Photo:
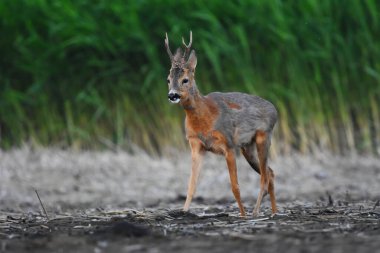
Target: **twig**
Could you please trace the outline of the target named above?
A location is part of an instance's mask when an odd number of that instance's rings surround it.
[[[334,205],[334,201],[330,193],[327,191],[326,193],[328,196],[328,204],[327,205],[329,206],[333,206]]]
[[[35,192],[39,200],[40,204],[41,205],[45,215],[48,221],[49,221],[49,218],[44,206],[36,189],[35,188]]]
[[[373,207],[373,210],[375,210],[378,205],[379,207],[380,201],[380,200],[377,200]]]

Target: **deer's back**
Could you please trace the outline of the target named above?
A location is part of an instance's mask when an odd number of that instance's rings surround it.
[[[218,92],[214,92],[207,95],[207,97],[213,100],[217,104],[219,111],[219,116],[214,125],[214,129],[224,134],[230,146],[242,146],[251,142],[253,137],[258,130],[264,131],[270,134],[277,120],[277,111],[272,103],[260,97],[243,93],[237,92],[224,93]]]

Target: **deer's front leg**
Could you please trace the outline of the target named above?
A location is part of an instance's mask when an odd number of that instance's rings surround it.
[[[191,173],[188,184],[188,188],[186,200],[183,210],[188,211],[191,202],[196,189],[196,187],[201,167],[201,165],[203,154],[201,143],[200,144],[199,140],[194,139],[190,139],[189,141],[191,149],[192,159],[192,164]]]

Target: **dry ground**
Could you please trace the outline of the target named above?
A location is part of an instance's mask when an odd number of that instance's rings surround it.
[[[318,252],[326,249],[330,252],[376,252],[380,245],[380,208],[377,202],[380,198],[380,158],[358,156],[338,157],[322,154],[311,156],[295,155],[272,158],[270,164],[276,174],[276,189],[281,215],[270,217],[269,200],[263,202],[261,217],[254,219],[250,217],[240,218],[229,187],[229,178],[224,159],[211,155],[206,156],[195,201],[189,213],[182,213],[180,209],[182,205],[190,168],[190,158],[188,154],[177,153],[165,158],[152,158],[142,153],[131,155],[124,152],[80,152],[55,149],[37,149],[24,148],[0,153],[0,252],[109,252],[198,252],[203,250],[213,252],[246,252],[255,249],[262,252],[279,252],[285,249],[296,252]],[[259,177],[240,156],[238,163],[240,185],[244,204],[250,213],[258,193]],[[35,189],[39,193],[49,216],[49,221],[41,211]]]

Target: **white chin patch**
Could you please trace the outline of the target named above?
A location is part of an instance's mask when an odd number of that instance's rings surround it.
[[[180,98],[174,98],[176,99],[172,100],[169,99],[170,102],[176,104],[180,102]]]

